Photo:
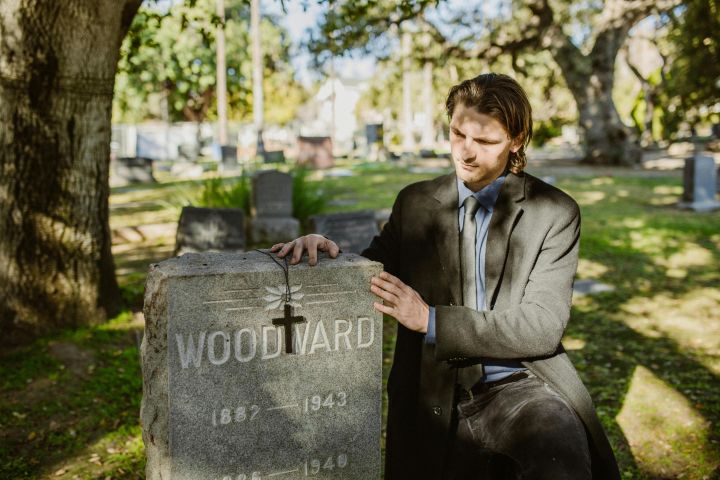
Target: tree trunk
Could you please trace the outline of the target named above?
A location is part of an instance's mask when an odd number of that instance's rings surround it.
[[[611,90],[605,90],[602,86],[598,88],[588,85],[584,92],[585,100],[578,101],[579,113],[579,124],[584,135],[585,153],[584,163],[603,165],[626,165],[631,166],[641,162],[641,150],[634,131],[622,122],[615,107]],[[591,84],[597,76],[593,75],[590,79]]]
[[[579,114],[579,125],[583,134],[585,150],[585,163],[604,165],[636,165],[641,159],[641,150],[634,131],[623,124],[616,109],[612,95],[614,80],[615,61],[620,47],[626,37],[626,28],[606,30],[597,36],[594,47],[589,54],[582,54],[556,26],[553,41],[553,55],[576,102]]]
[[[5,341],[19,341],[60,328],[98,323],[117,312],[120,305],[120,295],[115,277],[108,218],[110,133],[112,95],[120,44],[142,0],[0,0],[0,327]]]

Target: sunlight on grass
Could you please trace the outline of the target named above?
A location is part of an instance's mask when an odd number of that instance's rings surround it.
[[[655,259],[655,263],[667,269],[666,275],[675,278],[685,278],[688,274],[688,269],[694,267],[702,267],[711,265],[714,261],[713,254],[710,250],[695,243],[687,242],[682,245],[682,249],[666,258]]]
[[[605,176],[606,177],[599,177],[593,178],[590,182],[590,184],[594,186],[609,185],[613,185],[615,182],[613,178]]]
[[[44,474],[38,478],[42,479],[84,479],[107,478],[145,478],[142,474],[145,458],[144,445],[142,439],[141,427],[137,425],[132,427],[124,427],[108,433],[77,454],[64,460],[58,464],[49,466]]]
[[[683,187],[681,186],[658,185],[658,186],[653,187],[653,193],[659,195],[682,195],[683,191]]]
[[[562,339],[562,343],[566,350],[580,350],[584,348],[586,344],[586,341],[582,339],[569,336],[566,336]]]
[[[668,337],[682,347],[700,355],[698,361],[715,373],[720,375],[720,290],[713,288],[698,288],[680,296],[665,293],[649,297],[636,297],[629,300],[620,308],[624,314],[620,316],[626,325],[641,334],[651,338]]]
[[[602,191],[582,191],[575,195],[575,199],[579,205],[592,205],[598,203],[606,198],[606,193]]]
[[[629,217],[631,218],[622,218],[621,225],[627,228],[634,229],[640,229],[645,227],[646,223],[645,219],[637,218]]]
[[[710,422],[703,418],[683,395],[657,377],[648,369],[639,364],[635,370],[621,410],[616,418],[628,442],[639,468],[656,478],[681,478],[691,480],[708,478],[720,464],[720,454],[709,442]]]
[[[598,262],[582,258],[580,258],[578,266],[578,278],[582,278],[587,279],[597,278],[603,275],[608,272],[608,267]]]

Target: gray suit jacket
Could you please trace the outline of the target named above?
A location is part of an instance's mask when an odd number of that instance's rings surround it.
[[[456,181],[454,173],[405,187],[397,197],[389,222],[362,255],[384,263],[386,271],[398,277],[417,291],[429,305],[436,305],[436,345],[425,344],[423,335],[398,325],[395,354],[388,384],[389,406],[386,451],[386,480],[411,479],[441,479],[453,433],[454,387],[458,369],[485,358],[519,358],[524,365],[567,399],[584,423],[591,443],[594,479],[620,479],[616,462],[589,395],[564,351],[561,341],[570,313],[573,279],[577,269],[580,225],[580,213],[576,202],[566,194],[528,174],[509,174],[499,194],[488,232],[486,262],[486,295],[489,311],[477,311],[461,306],[462,302]]]

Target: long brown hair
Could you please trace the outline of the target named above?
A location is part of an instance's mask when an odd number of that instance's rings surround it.
[[[505,128],[511,139],[521,139],[522,144],[517,153],[510,152],[509,165],[509,170],[516,174],[521,173],[527,164],[526,153],[526,148],[532,137],[532,110],[526,94],[522,87],[511,77],[503,74],[487,73],[462,82],[450,89],[446,102],[446,112],[450,120],[457,104],[462,104],[469,108],[473,108],[479,112],[491,116],[500,122]]]

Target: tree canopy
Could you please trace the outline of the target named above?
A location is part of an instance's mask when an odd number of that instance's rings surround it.
[[[131,29],[122,46],[115,91],[114,113],[116,121],[139,121],[150,118],[166,118],[171,121],[202,121],[216,117],[215,89],[216,74],[215,31],[222,21],[215,13],[215,2],[211,0],[198,0],[194,2],[181,2],[164,11],[153,5],[144,5],[135,17]],[[291,43],[286,31],[280,25],[280,18],[264,14],[261,25],[264,60],[264,86],[266,99],[266,116],[271,123],[285,123],[293,119],[297,108],[305,100],[306,92],[294,79],[290,58]],[[252,98],[252,81],[249,26],[250,10],[246,2],[239,0],[226,0],[225,21],[229,118],[245,122],[251,118]]]
[[[328,8],[317,32],[310,36],[307,46],[320,63],[330,56],[357,51],[374,54],[381,59],[390,59],[397,48],[397,32],[405,27],[412,29],[416,38],[429,34],[433,40],[428,46],[416,45],[413,55],[420,61],[430,60],[441,70],[463,62],[481,61],[481,66],[511,73],[533,91],[540,82],[549,99],[554,89],[568,89],[574,100],[578,122],[585,141],[587,160],[592,163],[631,164],[639,160],[638,129],[624,124],[618,113],[612,96],[615,85],[616,61],[633,28],[644,19],[653,16],[670,24],[667,42],[674,49],[669,61],[667,83],[664,96],[657,96],[663,107],[677,104],[677,117],[691,116],[697,111],[717,103],[718,93],[718,9],[717,1],[691,0],[608,0],[602,1],[534,0],[482,2],[462,6],[439,0],[352,2],[326,1]],[[554,101],[543,103],[567,119],[570,108],[552,108]]]

